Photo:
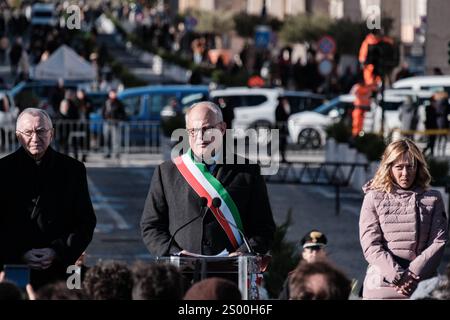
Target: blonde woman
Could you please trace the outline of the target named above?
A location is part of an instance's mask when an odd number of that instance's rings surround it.
[[[429,184],[431,179],[424,156],[419,149],[411,140],[406,139],[391,143],[386,149],[374,178],[363,187],[365,196],[361,211],[359,224],[360,240],[364,255],[369,264],[363,287],[363,299],[406,299],[412,294],[420,281],[434,276],[440,263],[448,237],[448,223],[442,198],[439,191],[431,190]]]

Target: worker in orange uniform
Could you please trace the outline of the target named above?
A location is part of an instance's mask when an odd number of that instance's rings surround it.
[[[360,78],[359,82],[354,85],[349,93],[354,95],[355,97],[353,104],[354,108],[352,112],[352,136],[355,137],[363,130],[365,112],[370,110],[371,101],[371,97],[376,87],[374,84],[369,85],[365,83],[363,78]]]
[[[370,86],[373,85],[379,86],[381,82],[381,78],[379,73],[377,72],[375,63],[376,62],[372,60],[378,60],[382,57],[370,57],[369,51],[369,47],[376,45],[382,42],[388,43],[392,45],[394,44],[393,39],[387,36],[382,36],[380,30],[376,29],[369,33],[366,37],[362,43],[360,48],[359,55],[359,61],[363,66],[363,74],[365,83]],[[382,61],[376,61],[379,63]]]

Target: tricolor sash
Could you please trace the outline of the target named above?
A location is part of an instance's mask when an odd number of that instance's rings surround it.
[[[234,248],[237,249],[243,242],[240,232],[237,230],[236,225],[242,233],[243,229],[239,212],[235,203],[228,192],[224,187],[208,170],[205,164],[194,161],[190,150],[183,155],[178,157],[173,160],[177,168],[188,183],[200,197],[205,197],[207,200],[207,205],[227,235]],[[218,197],[221,201],[220,209],[212,206],[212,199]]]

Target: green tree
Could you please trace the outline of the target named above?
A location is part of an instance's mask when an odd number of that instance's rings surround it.
[[[201,33],[222,34],[232,31],[234,28],[234,23],[232,13],[228,12],[220,11],[212,11],[214,12],[199,10],[192,10],[191,14],[196,18],[198,22],[196,27],[196,31]]]
[[[329,29],[328,34],[334,38],[337,44],[337,52],[340,54],[350,54],[357,55],[359,51],[360,46],[368,32],[365,22],[354,22],[348,19],[340,19],[335,21],[331,24]]]
[[[265,286],[268,292],[270,298],[277,298],[283,286],[283,284],[289,272],[293,270],[297,266],[299,259],[298,252],[295,243],[287,241],[285,238],[288,230],[292,223],[292,207],[288,211],[286,221],[280,225],[278,225],[275,232],[274,239],[270,252],[272,258],[267,273],[264,274]]]
[[[262,17],[258,15],[253,15],[245,12],[241,12],[234,15],[233,18],[236,32],[240,36],[244,38],[252,38],[254,35],[256,27],[259,25],[267,24],[271,27],[272,31],[277,32],[280,30],[284,23],[275,17],[268,17],[266,22]]]
[[[314,16],[303,14],[298,15],[289,17],[284,24],[280,32],[281,39],[288,43],[301,43],[317,41],[322,36],[328,33],[331,25],[332,25],[332,21],[330,18],[323,16]]]

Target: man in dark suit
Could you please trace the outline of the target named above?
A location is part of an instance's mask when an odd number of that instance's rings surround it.
[[[96,223],[96,219],[88,189],[85,166],[80,162],[53,150],[50,146],[54,133],[51,120],[47,113],[40,109],[29,108],[24,110],[17,119],[16,130],[17,137],[23,147],[0,160],[0,174],[2,178],[0,188],[1,209],[0,214],[0,264],[27,264],[31,269],[31,284],[36,288],[53,281],[64,279],[68,265],[74,265],[91,241]]]
[[[164,162],[155,169],[141,221],[141,229],[144,242],[152,255],[160,256],[180,253],[188,255],[194,254],[215,255],[226,249],[231,256],[240,255],[248,251],[245,241],[247,237],[251,252],[266,253],[272,243],[275,227],[264,180],[261,175],[259,164],[250,164],[247,160],[226,152],[223,148],[223,138],[226,128],[219,106],[209,102],[201,102],[191,106],[186,115],[186,126],[189,137],[190,150],[180,157]],[[215,198],[220,198],[220,208],[213,204]],[[208,204],[202,210],[202,197]]]

